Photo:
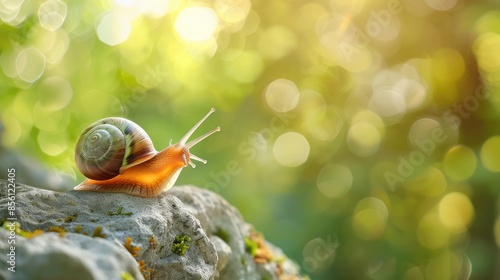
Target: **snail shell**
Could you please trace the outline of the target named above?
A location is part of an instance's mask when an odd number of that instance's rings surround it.
[[[92,124],[84,130],[77,142],[75,150],[75,160],[79,170],[88,178],[73,189],[80,191],[117,192],[143,197],[154,197],[173,186],[182,169],[188,165],[195,166],[190,160],[196,160],[206,164],[206,161],[190,153],[189,149],[216,132],[220,131],[220,126],[187,143],[187,140],[203,122],[216,109],[212,108],[209,112],[180,139],[178,143],[171,145],[160,151],[156,151],[148,135],[140,126],[129,120],[115,117],[102,119]]]
[[[78,168],[85,177],[97,180],[103,180],[113,178],[127,169],[150,159],[157,153],[150,138],[144,130],[137,124],[127,119],[115,117],[100,120],[92,124],[86,129],[82,133],[77,142],[75,152],[75,160]]]

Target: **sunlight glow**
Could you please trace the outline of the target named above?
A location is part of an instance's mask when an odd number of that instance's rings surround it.
[[[187,41],[204,41],[210,39],[214,34],[217,29],[218,23],[218,19],[217,15],[213,9],[205,7],[190,7],[192,8],[187,8],[181,11],[177,18],[175,22],[175,29],[181,38]]]
[[[38,16],[41,26],[50,31],[54,31],[58,29],[64,22],[66,18],[67,14],[67,5],[63,2],[59,0],[50,0],[43,3],[40,7],[38,11]]]
[[[101,20],[97,28],[97,34],[99,38],[102,42],[111,46],[117,45],[126,41],[130,34],[131,30],[131,25],[127,17],[121,14],[116,12],[112,12],[104,16]]]

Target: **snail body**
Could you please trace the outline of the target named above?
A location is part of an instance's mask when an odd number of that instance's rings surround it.
[[[154,197],[172,187],[177,179],[182,169],[188,165],[195,167],[191,160],[196,160],[206,164],[206,161],[190,153],[189,149],[209,136],[221,129],[218,127],[189,142],[187,140],[203,122],[216,109],[212,108],[199,122],[184,135],[178,143],[169,146],[159,152],[155,149],[151,140],[144,130],[132,121],[122,118],[106,118],[92,124],[84,130],[77,142],[75,153],[75,160],[79,169],[87,179],[73,189],[81,191],[118,192],[141,197]]]

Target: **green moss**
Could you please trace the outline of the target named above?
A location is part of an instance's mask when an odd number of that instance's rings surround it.
[[[112,216],[115,215],[128,215],[128,216],[132,215],[132,212],[122,212],[123,208],[124,207],[120,206],[117,211],[118,212],[108,211],[108,215]]]
[[[125,271],[123,272],[122,272],[121,276],[122,280],[135,280],[135,278],[129,273]]]
[[[44,232],[40,229],[37,229],[32,232],[29,232],[21,229],[21,226],[19,222],[15,222],[14,225],[14,229],[12,229],[12,223],[8,221],[2,221],[4,222],[0,222],[1,225],[0,228],[4,228],[5,230],[12,231],[12,230],[18,235],[27,238],[32,238],[36,236],[40,235]]]
[[[278,265],[282,265],[286,260],[286,256],[283,255],[281,256],[275,260]]]
[[[245,237],[245,251],[253,257],[255,257],[258,246],[256,242],[252,240],[248,237]]]
[[[217,230],[213,233],[227,243],[229,243],[230,239],[230,237],[229,233],[225,230],[221,228],[217,228]]]
[[[189,242],[192,240],[186,235],[177,235],[175,238],[173,243],[172,244],[172,252],[178,255],[183,256],[188,248],[189,248]]]

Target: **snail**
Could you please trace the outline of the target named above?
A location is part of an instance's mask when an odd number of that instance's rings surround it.
[[[78,140],[75,150],[75,160],[78,168],[87,179],[73,189],[80,191],[117,192],[142,197],[154,197],[172,187],[177,179],[182,169],[188,165],[195,167],[191,160],[196,160],[206,164],[207,161],[190,153],[189,149],[216,132],[220,131],[220,126],[187,143],[187,140],[195,131],[216,109],[212,108],[208,113],[175,144],[171,144],[160,152],[156,151],[150,138],[140,126],[133,122],[123,118],[113,117],[102,119],[92,124],[83,131]]]

